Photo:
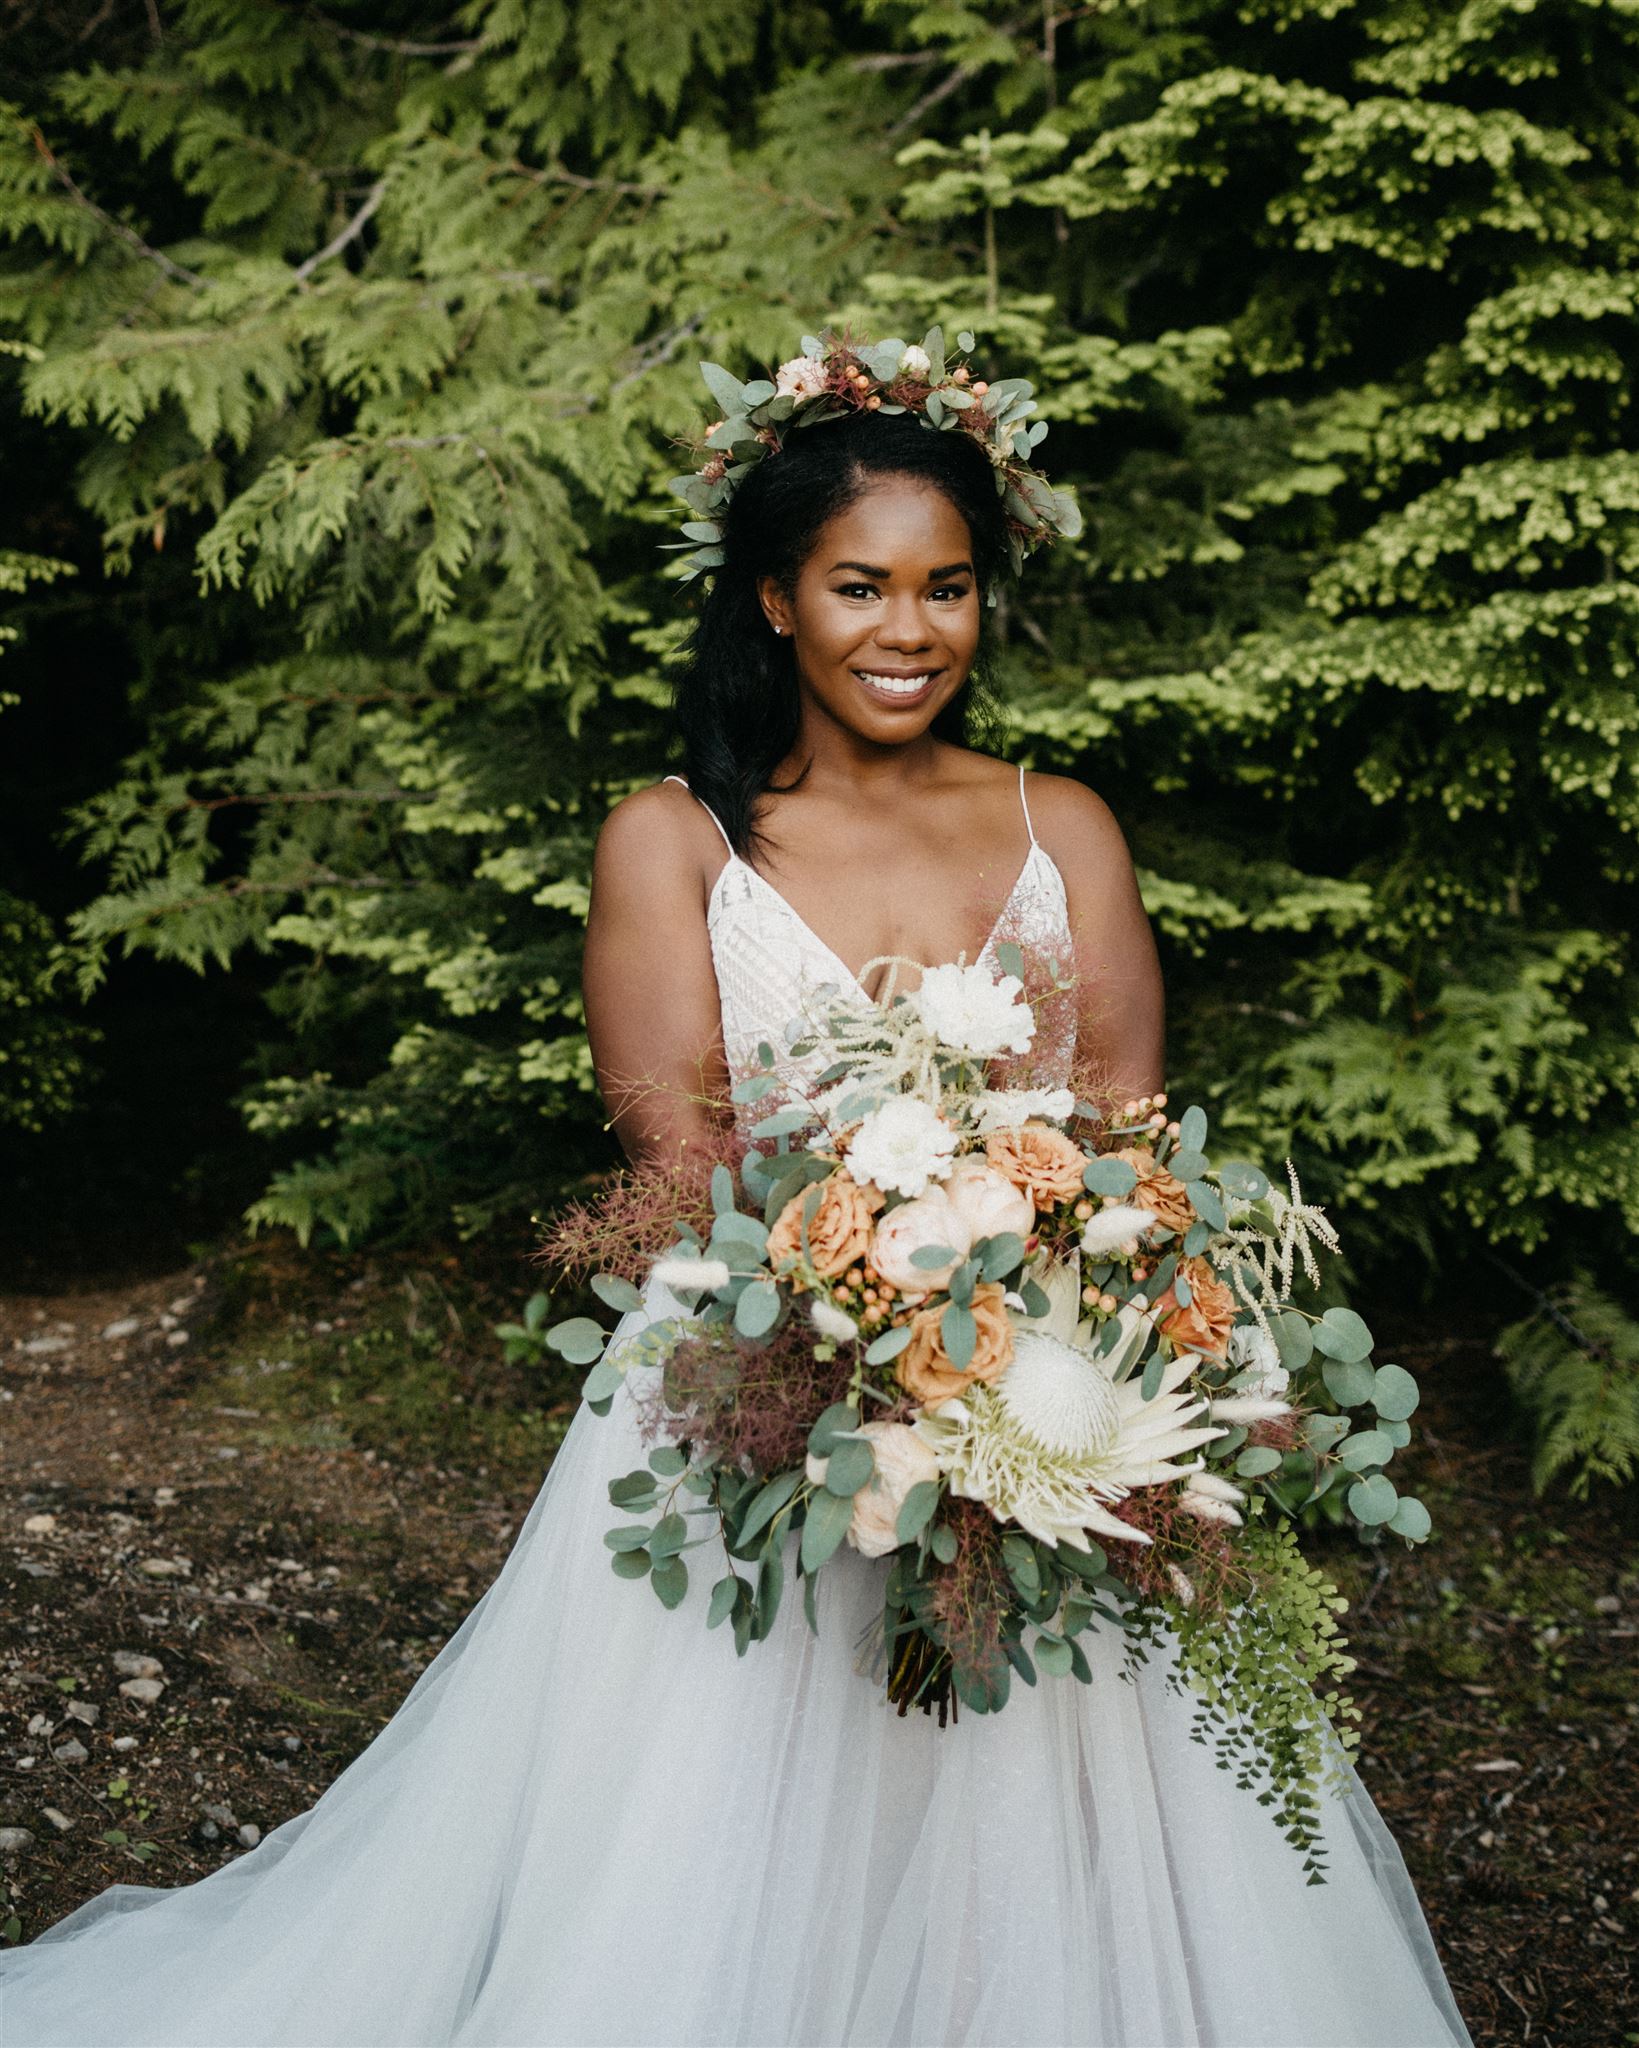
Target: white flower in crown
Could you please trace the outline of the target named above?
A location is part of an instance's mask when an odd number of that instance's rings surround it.
[[[848,1147],[847,1166],[854,1180],[912,1198],[921,1195],[931,1182],[941,1180],[950,1171],[957,1140],[954,1129],[932,1106],[915,1097],[899,1095],[866,1114]]]
[[[980,1058],[991,1058],[1006,1050],[1019,1055],[1028,1050],[1037,1027],[1034,1012],[1023,996],[1023,983],[1013,974],[995,978],[985,966],[950,963],[925,970],[919,988],[908,998],[933,1036],[946,1048]]]
[[[903,352],[899,360],[898,368],[902,375],[925,380],[929,375],[932,367],[930,355],[920,345],[910,344]]]
[[[1065,1087],[985,1091],[975,1098],[973,1121],[976,1132],[982,1136],[996,1130],[1017,1128],[1032,1120],[1066,1121],[1074,1110],[1074,1092]]]
[[[1254,1374],[1241,1391],[1254,1398],[1278,1398],[1285,1394],[1290,1382],[1290,1374],[1280,1361],[1278,1349],[1271,1334],[1254,1324],[1237,1326],[1231,1333],[1227,1354],[1228,1362],[1235,1372]]]
[[[775,379],[776,393],[791,396],[801,403],[823,394],[827,387],[827,371],[821,359],[806,355],[800,355],[781,364],[777,370]]]

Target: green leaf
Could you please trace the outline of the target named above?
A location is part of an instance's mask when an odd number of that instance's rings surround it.
[[[1010,975],[1022,981],[1025,973],[1024,957],[1021,947],[1014,941],[1004,940],[995,947],[995,957],[1003,975]]]
[[[958,1546],[954,1530],[947,1524],[941,1523],[935,1526],[929,1541],[929,1546],[933,1555],[940,1563],[949,1564],[956,1558]]]
[[[650,1453],[648,1462],[653,1472],[663,1477],[674,1477],[686,1471],[688,1463],[687,1454],[677,1445],[660,1445]]]
[[[1415,1496],[1405,1495],[1399,1498],[1387,1525],[1389,1529],[1413,1542],[1422,1542],[1431,1534],[1431,1518],[1423,1502]]]
[[[652,1505],[657,1497],[657,1490],[653,1474],[646,1470],[637,1470],[610,1482],[608,1486],[608,1495],[611,1505],[630,1510],[642,1509]]]
[[[936,1245],[923,1247],[912,1253],[910,1263],[920,1270],[931,1271],[956,1265],[960,1255],[953,1247]]]
[[[778,1320],[781,1304],[778,1290],[772,1280],[762,1280],[746,1286],[735,1305],[734,1318],[735,1328],[745,1337],[755,1339],[766,1335]]]
[[[651,1584],[662,1605],[668,1609],[675,1609],[686,1596],[688,1585],[688,1572],[683,1558],[673,1555],[656,1560],[650,1575]]]
[[[1066,1676],[1071,1670],[1073,1661],[1070,1644],[1056,1634],[1039,1632],[1031,1647],[1038,1670],[1053,1676]]]
[[[721,408],[726,418],[731,421],[738,414],[743,414],[746,409],[745,388],[738,379],[721,366],[712,362],[701,362],[699,366],[701,374],[713,398]]]
[[[1187,1183],[1197,1179],[1206,1172],[1209,1163],[1204,1153],[1188,1147],[1180,1147],[1172,1152],[1165,1161],[1166,1168],[1175,1178]]]
[[[1349,1489],[1346,1502],[1352,1514],[1365,1526],[1376,1526],[1388,1522],[1397,1510],[1398,1496],[1392,1482],[1384,1475],[1379,1473],[1356,1481]]]
[[[1251,1162],[1231,1160],[1218,1168],[1218,1179],[1226,1194],[1242,1200],[1258,1201],[1270,1192],[1270,1184],[1266,1175]]]
[[[621,1313],[626,1313],[641,1309],[644,1298],[631,1282],[617,1276],[599,1273],[592,1278],[591,1285],[593,1292],[610,1307]]]
[[[836,1403],[825,1409],[810,1430],[806,1447],[814,1457],[823,1458],[829,1456],[839,1440],[848,1436],[859,1427],[860,1419],[859,1411],[849,1403]]]
[[[714,1629],[727,1619],[734,1607],[741,1582],[736,1575],[731,1574],[713,1584],[707,1615],[707,1629]]]
[[[1352,1310],[1335,1307],[1327,1310],[1312,1332],[1315,1347],[1326,1357],[1346,1363],[1362,1362],[1369,1357],[1373,1342],[1370,1330],[1361,1317]]]
[[[875,1471],[875,1460],[871,1442],[861,1438],[843,1438],[838,1441],[827,1462],[825,1486],[829,1492],[848,1500],[870,1481]]]
[[[970,1309],[953,1301],[946,1305],[939,1322],[945,1351],[952,1367],[958,1371],[965,1370],[972,1358],[976,1347],[977,1335],[976,1321]]]
[[[1282,1461],[1282,1454],[1271,1446],[1252,1446],[1242,1451],[1234,1465],[1234,1471],[1239,1477],[1254,1478],[1265,1476],[1279,1468]]]
[[[753,1611],[756,1631],[760,1637],[766,1639],[777,1615],[783,1591],[785,1570],[780,1543],[771,1539],[761,1558]]]
[[[1047,1315],[1051,1308],[1051,1301],[1043,1288],[1034,1280],[1027,1277],[1023,1281],[1019,1292],[1024,1305],[1024,1311],[1027,1318],[1038,1319]]]
[[[981,1259],[981,1278],[988,1283],[1002,1279],[1022,1261],[1024,1254],[1023,1240],[1016,1233],[1002,1232],[985,1239],[974,1249]]]
[[[1180,1119],[1179,1146],[1191,1151],[1202,1151],[1206,1146],[1208,1134],[1208,1121],[1205,1111],[1196,1104],[1186,1109]]]
[[[572,1364],[589,1364],[600,1356],[604,1346],[606,1333],[598,1323],[587,1317],[574,1317],[552,1327],[546,1334],[546,1343]]]
[[[1218,1192],[1208,1181],[1196,1179],[1188,1182],[1186,1192],[1196,1213],[1212,1230],[1221,1231],[1227,1227],[1227,1216]]]
[[[688,1538],[687,1520],[683,1515],[673,1512],[663,1516],[655,1526],[649,1538],[649,1549],[656,1559],[674,1554],[682,1549]]]
[[[641,1578],[650,1572],[652,1561],[651,1554],[645,1549],[615,1552],[611,1557],[611,1564],[616,1575],[630,1579]]]
[[[1297,1310],[1285,1310],[1269,1318],[1270,1326],[1282,1364],[1289,1372],[1295,1373],[1307,1366],[1315,1351],[1310,1321]]]
[[[1379,1417],[1391,1422],[1404,1422],[1417,1408],[1420,1397],[1419,1389],[1413,1376],[1396,1364],[1386,1364],[1377,1368],[1370,1398]]]
[[[901,1504],[895,1523],[896,1540],[901,1544],[908,1544],[916,1541],[936,1511],[940,1497],[940,1482],[936,1480],[923,1480],[912,1486]]]
[[[867,1348],[864,1355],[866,1363],[874,1365],[889,1362],[903,1351],[910,1342],[912,1334],[910,1327],[902,1324],[891,1327],[876,1338]]]
[[[582,1384],[581,1395],[590,1405],[609,1400],[623,1383],[624,1375],[621,1367],[608,1359],[602,1359],[592,1367]]]
[[[618,1552],[635,1550],[646,1547],[651,1532],[646,1524],[631,1524],[616,1527],[605,1532],[603,1541],[610,1550]]]
[[[1372,1368],[1358,1361],[1340,1361],[1328,1359],[1321,1369],[1324,1383],[1334,1399],[1347,1408],[1359,1406],[1371,1398],[1375,1382]]]
[[[821,1489],[808,1500],[802,1531],[800,1555],[804,1571],[811,1573],[818,1570],[833,1554],[845,1537],[851,1522],[853,1509],[851,1499],[840,1497],[826,1489]]]
[[[1101,1195],[1125,1196],[1137,1185],[1138,1176],[1135,1169],[1129,1162],[1110,1156],[1090,1160],[1083,1173],[1084,1184],[1090,1192]]]
[[[770,1480],[756,1496],[739,1526],[739,1543],[748,1547],[751,1541],[778,1513],[792,1497],[804,1476],[800,1469],[792,1469]]]
[[[1367,1429],[1352,1434],[1342,1446],[1338,1454],[1340,1464],[1347,1470],[1361,1472],[1374,1465],[1384,1465],[1391,1460],[1395,1446],[1382,1431]]]

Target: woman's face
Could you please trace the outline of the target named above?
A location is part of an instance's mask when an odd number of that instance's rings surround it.
[[[771,625],[792,640],[800,683],[823,712],[859,737],[891,746],[919,737],[966,680],[980,641],[980,600],[967,522],[943,491],[911,476],[882,475],[823,527],[788,599],[771,577],[760,580],[759,595]]]

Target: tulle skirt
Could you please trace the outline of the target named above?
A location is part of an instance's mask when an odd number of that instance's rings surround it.
[[[1426,2048],[1467,2042],[1398,1848],[1354,1773],[1324,1808],[1330,1877],[1313,1887],[1269,1816],[1189,1736],[1190,1705],[1167,1688],[1160,1660],[1124,1680],[1119,1640],[1085,1636],[1095,1682],[1044,1678],[994,1717],[899,1717],[855,1666],[856,1638],[879,1608],[886,1565],[846,1554],[819,1579],[817,1638],[807,1626],[793,1568],[773,1635],[737,1659],[730,1630],[703,1626],[718,1554],[703,1546],[680,1610],[609,1570],[607,1482],[646,1457],[628,1390],[605,1419],[579,1411],[501,1572],[377,1738],[316,1802],[231,1865],[181,1889],[115,1885],[0,1962],[0,2040],[6,2048],[446,2048],[745,2045],[749,2048],[1004,2048]]]

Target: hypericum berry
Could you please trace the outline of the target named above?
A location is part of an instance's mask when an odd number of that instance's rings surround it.
[[[982,396],[988,391],[989,387],[987,380],[975,380],[971,387],[975,396]]]
[[[1096,1306],[1100,1299],[1098,1291],[1093,1285],[1085,1285],[1081,1291],[1081,1298],[1084,1304],[1091,1306]]]
[[[1083,1198],[1074,1204],[1073,1214],[1078,1221],[1086,1221],[1092,1214],[1092,1204]]]
[[[1155,1094],[1153,1098],[1154,1105],[1159,1108],[1165,1108],[1168,1099],[1167,1094],[1163,1091]]]
[[[1116,1296],[1106,1293],[1099,1298],[1098,1306],[1105,1314],[1113,1314],[1118,1306]]]
[[[864,1276],[862,1269],[858,1264],[848,1269],[844,1277],[847,1285],[857,1288],[862,1285]]]

